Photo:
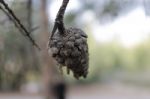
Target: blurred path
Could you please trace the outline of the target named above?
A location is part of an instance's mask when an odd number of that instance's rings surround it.
[[[131,86],[123,86],[118,84],[114,85],[116,84],[112,85],[104,85],[102,86],[98,85],[86,86],[82,86],[74,87],[70,88],[69,93],[68,91],[67,99],[150,99],[150,89],[139,88]],[[33,96],[35,95],[28,95],[30,96],[26,95],[8,94],[9,95],[5,94],[0,94],[0,99],[45,99],[41,96],[37,96],[39,95]]]
[[[150,89],[139,88],[131,86],[123,86],[118,84],[114,84],[112,85],[105,85],[103,86],[97,85],[85,87],[78,87],[73,89],[75,90],[70,90],[69,95],[68,93],[68,98],[66,99],[150,99]]]
[[[34,96],[20,95],[8,95],[4,94],[6,95],[0,95],[0,99],[45,99],[41,96]]]

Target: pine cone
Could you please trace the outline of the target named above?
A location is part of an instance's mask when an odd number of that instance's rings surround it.
[[[87,35],[80,29],[74,28],[70,28],[65,30],[65,33],[56,32],[51,39],[49,45],[49,49],[52,53],[52,55],[56,61],[57,61],[60,67],[66,66],[67,68],[67,70],[71,70],[73,72],[74,76],[74,77],[78,79],[78,78],[83,76],[85,79],[88,73],[89,57],[88,50],[87,39]]]

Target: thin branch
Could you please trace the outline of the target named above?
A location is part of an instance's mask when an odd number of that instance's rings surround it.
[[[62,33],[66,32],[65,31],[65,27],[63,21],[65,11],[67,6],[69,2],[69,0],[63,0],[62,4],[58,12],[56,17],[54,26],[52,32],[50,39],[52,38],[58,27],[58,30]]]
[[[36,26],[31,28],[31,32],[33,32],[37,30],[38,28],[39,30],[39,26]]]
[[[61,29],[63,33],[65,31],[63,31],[65,28],[63,21],[65,11],[68,4],[69,0],[63,0],[62,4],[60,8],[56,17],[55,21],[58,25],[58,30],[60,27],[60,31]]]
[[[14,24],[19,30],[22,34],[23,35],[25,36],[24,31],[23,33],[22,29],[20,29],[19,25],[17,23],[9,13],[0,5],[0,9],[4,12],[9,19],[9,20],[13,21]]]
[[[24,36],[27,36],[27,37],[31,41],[32,44],[38,48],[40,50],[40,47],[35,43],[35,41],[32,39],[32,37],[30,36],[30,34],[27,29],[24,27],[24,25],[21,23],[20,20],[15,16],[14,12],[9,8],[8,4],[5,3],[4,0],[0,0],[0,2],[5,8],[7,11],[4,11],[4,9],[1,7],[1,9],[3,9],[2,11],[5,13],[13,22],[15,24],[15,26],[17,26],[17,27],[20,31],[24,32],[22,33]],[[7,13],[6,13],[7,12]],[[15,21],[14,21],[15,20]],[[23,33],[24,33],[24,34]]]

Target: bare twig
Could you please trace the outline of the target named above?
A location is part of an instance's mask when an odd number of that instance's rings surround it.
[[[13,21],[14,24],[19,30],[22,34],[23,35],[25,36],[24,31],[23,33],[22,28],[21,30],[17,23],[9,13],[0,5],[0,9],[6,14],[9,19],[9,20]]]
[[[39,26],[36,26],[31,28],[31,32],[33,32],[39,29]]]
[[[20,22],[20,20],[15,16],[14,12],[9,8],[8,4],[6,4],[4,0],[0,0],[0,2],[5,7],[5,9],[2,7],[1,8],[3,12],[6,14],[13,22],[15,25],[21,32],[24,32],[22,33],[24,36],[27,36],[27,37],[35,47],[36,46],[40,50],[40,47],[35,43],[35,41],[32,39],[32,37],[30,36],[30,34],[27,29],[24,27],[24,25]],[[5,9],[7,9],[5,10]],[[7,11],[6,10],[7,10]]]
[[[69,2],[69,0],[63,0],[62,4],[57,14],[54,25],[51,35],[50,40],[56,31],[58,27],[58,30],[62,33],[66,32],[65,31],[64,32],[65,28],[63,21],[64,14],[67,6]]]

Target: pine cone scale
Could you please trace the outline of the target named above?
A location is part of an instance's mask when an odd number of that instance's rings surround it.
[[[87,36],[82,30],[75,28],[70,28],[65,30],[65,34],[62,35],[60,32],[55,33],[49,44],[50,49],[52,53],[52,55],[56,61],[61,65],[58,66],[65,66],[67,67],[67,71],[70,70],[73,72],[75,78],[77,78],[77,79],[82,76],[82,77],[86,77],[88,73],[88,64],[89,58],[87,40]]]

